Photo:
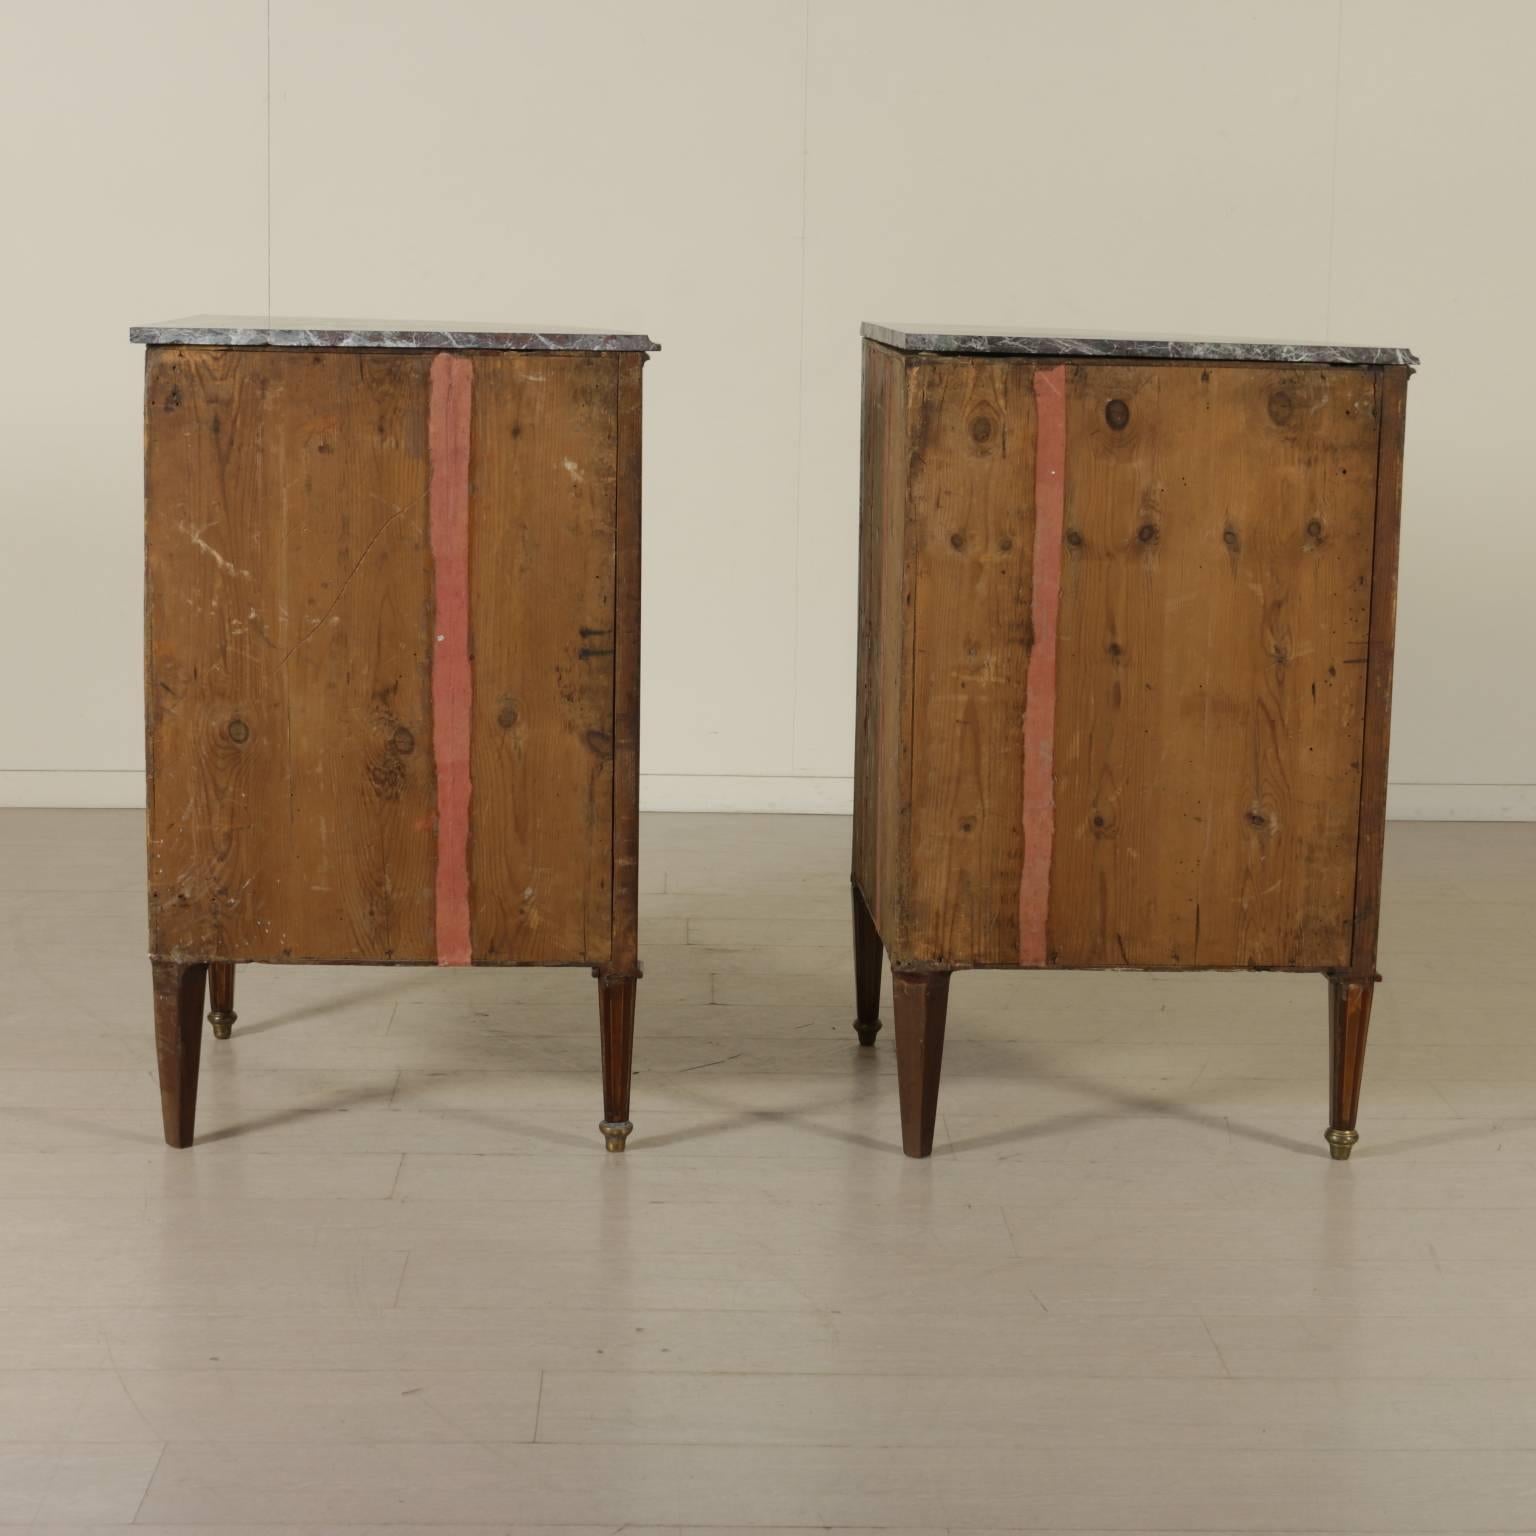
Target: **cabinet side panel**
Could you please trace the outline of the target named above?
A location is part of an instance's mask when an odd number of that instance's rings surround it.
[[[1408,368],[1393,367],[1382,370],[1379,455],[1376,492],[1360,820],[1351,968],[1357,975],[1375,975],[1385,830],[1392,686],[1397,604],[1401,498]]]
[[[905,581],[907,472],[906,362],[901,354],[871,342],[865,342],[862,411],[856,735],[852,874],[863,892],[882,941],[895,952],[901,942],[900,877],[907,816],[904,765],[909,757],[901,701],[907,692],[903,673],[909,662],[907,635],[909,613]]]
[[[611,354],[479,354],[475,356],[470,457],[470,604],[474,686],[471,735],[471,928],[474,960],[491,963],[607,964],[612,949],[615,647],[615,517],[619,360]]]
[[[914,405],[912,524],[916,578],[912,787],[911,928],[915,959],[957,965],[1017,965],[1020,952],[1020,885],[1023,857],[1026,680],[1031,644],[1036,419],[1033,364],[1016,360],[927,358],[920,365]]]
[[[877,730],[879,673],[879,586],[876,577],[880,551],[880,504],[884,493],[882,448],[888,410],[890,354],[865,340],[862,353],[859,533],[856,650],[856,691],[851,872],[874,916],[878,897],[875,820],[878,778]]]
[[[1059,639],[1055,850],[1049,922],[1050,960],[1065,966],[1333,968],[1348,963],[1352,929],[1377,452],[1377,374],[1358,369],[1081,364],[1069,375],[1065,538]]]
[[[419,961],[433,959],[435,839],[429,679],[431,598],[427,514],[427,358],[413,354],[154,348],[146,374],[148,729],[153,778],[148,832],[152,953],[167,958]]]
[[[642,450],[642,354],[624,354],[618,357],[615,611],[615,662],[613,720],[613,865],[611,970],[618,975],[635,975],[638,969],[639,767],[640,705]]]

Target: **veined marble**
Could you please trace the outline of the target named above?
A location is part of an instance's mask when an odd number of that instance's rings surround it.
[[[1406,348],[1232,338],[1079,337],[1049,332],[984,327],[961,330],[864,322],[861,335],[879,343],[907,352],[1113,358],[1132,360],[1247,361],[1281,363],[1352,365],[1403,365],[1413,369],[1419,364],[1414,354]]]
[[[539,328],[473,323],[446,325],[400,321],[201,315],[130,327],[129,342],[142,344],[225,347],[359,348],[457,350],[652,352],[660,347],[645,335],[577,328]]]

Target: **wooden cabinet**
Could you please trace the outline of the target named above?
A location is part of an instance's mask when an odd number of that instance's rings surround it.
[[[1393,349],[1085,340],[865,326],[853,897],[859,1038],[872,1045],[879,1023],[881,945],[892,966],[904,1147],[913,1156],[931,1151],[950,972],[974,967],[1315,970],[1330,979],[1333,1081],[1328,1142],[1336,1158],[1354,1146],[1360,1074],[1376,969],[1405,397],[1412,355]]]
[[[205,978],[211,980],[214,1034],[226,1038],[234,1018],[234,966],[245,962],[589,966],[599,978],[606,1144],[621,1151],[626,1137],[636,977],[641,374],[648,338],[591,332],[448,331],[205,318],[133,330],[148,347],[146,377],[146,666],[150,939],[166,1141],[192,1142]]]

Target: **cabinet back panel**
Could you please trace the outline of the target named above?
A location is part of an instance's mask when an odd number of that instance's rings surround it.
[[[430,960],[434,954],[435,787],[431,751],[430,646],[432,591],[428,539],[427,354],[151,347],[146,379],[147,631],[150,910],[152,951],[163,958]]]
[[[474,679],[470,861],[473,950],[476,961],[606,964],[612,931],[615,602],[616,432],[621,359],[612,354],[499,353],[475,356],[470,457],[470,585]]]
[[[1379,375],[1361,369],[1104,365],[1072,369],[1068,401],[1065,541],[1058,660],[1055,835],[1049,926],[1049,956],[1061,965],[1336,967],[1349,964],[1357,840],[1374,520]]]
[[[440,625],[431,537],[431,352],[151,348],[146,394],[151,927],[157,956],[243,960],[438,961],[440,787],[435,771],[432,666]],[[607,963],[612,933],[615,471],[619,359],[611,355],[484,353],[457,364],[468,388],[468,831],[451,855],[468,859],[468,957],[488,963]]]
[[[1019,955],[1019,894],[1023,852],[1024,715],[1031,629],[1036,421],[1032,363],[962,358],[926,361],[918,370],[910,415],[912,526],[916,578],[911,836],[910,930],[920,958],[969,957],[1014,965]]]
[[[1349,965],[1359,817],[1365,672],[1370,609],[1380,373],[1366,369],[1096,363],[1066,365],[1065,509],[1059,588],[1045,964],[1069,966],[1332,968]],[[909,539],[915,549],[910,868],[902,885],[911,919],[896,958],[921,964],[1020,965],[1020,887],[1026,853],[1023,774],[1028,699],[1037,428],[1033,360],[922,357],[911,360]]]

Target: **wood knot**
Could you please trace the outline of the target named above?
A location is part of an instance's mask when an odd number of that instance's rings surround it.
[[[1144,523],[1138,528],[1136,538],[1144,545],[1149,545],[1157,542],[1159,536],[1157,525],[1151,522]]]
[[[1316,517],[1306,523],[1306,533],[1313,542],[1321,542],[1324,535],[1324,529],[1322,521]]]
[[[394,731],[391,738],[391,744],[396,754],[407,755],[413,751],[415,743],[413,733],[405,725],[400,725]]]
[[[250,734],[248,724],[238,717],[231,720],[228,726],[228,734],[231,741],[238,745],[242,745],[248,741]]]
[[[993,425],[990,419],[984,415],[979,415],[971,420],[969,431],[972,440],[979,445],[989,441],[993,433]]]
[[[963,533],[959,532],[955,532],[950,537],[949,542],[952,548],[958,551],[964,549],[965,545],[965,538]]]
[[[1009,552],[1013,547],[1013,539],[1008,536],[1003,536],[999,542],[999,549],[1003,552]]]
[[[163,408],[165,412],[169,413],[178,409],[182,403],[182,397],[179,387],[173,386],[165,397]]]
[[[1077,549],[1082,547],[1084,542],[1083,537],[1080,531],[1076,529],[1069,529],[1065,535],[1065,541],[1070,548]]]
[[[1116,641],[1110,641],[1106,647],[1106,651],[1108,655],[1114,658],[1120,658],[1123,654],[1123,647]]]
[[[962,832],[968,834],[974,830],[975,822],[973,818],[966,817],[961,819],[959,825]]]
[[[1270,395],[1267,405],[1268,416],[1276,426],[1285,426],[1292,417],[1294,408],[1290,395],[1285,390],[1277,390]]]
[[[1257,809],[1250,809],[1245,814],[1244,819],[1249,826],[1259,830],[1268,826],[1268,819],[1262,811]]]
[[[399,800],[405,785],[407,770],[394,753],[381,752],[378,756],[371,758],[367,765],[367,775],[374,792],[379,798],[389,801]]]
[[[497,723],[503,729],[511,729],[517,722],[519,718],[519,712],[515,699],[505,698],[501,701],[497,716]]]
[[[1241,547],[1240,536],[1235,528],[1229,525],[1224,530],[1222,535],[1223,541],[1227,548],[1234,552],[1238,552]]]
[[[1105,408],[1105,418],[1108,425],[1113,431],[1122,431],[1128,424],[1130,415],[1129,406],[1124,400],[1116,398],[1109,401]]]

